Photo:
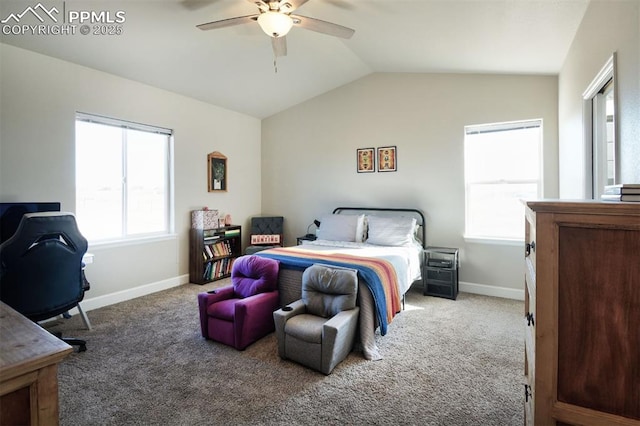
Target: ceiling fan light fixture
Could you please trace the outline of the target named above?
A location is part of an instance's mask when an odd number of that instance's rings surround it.
[[[282,13],[272,11],[268,11],[260,14],[257,20],[263,31],[268,35],[275,38],[284,36],[289,32],[293,25],[293,21],[290,16]]]

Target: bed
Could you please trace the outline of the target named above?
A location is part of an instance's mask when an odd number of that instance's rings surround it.
[[[337,207],[332,213],[321,218],[317,239],[298,246],[273,248],[255,254],[280,260],[279,289],[281,306],[286,305],[301,298],[301,273],[310,265],[318,263],[358,270],[359,285],[358,300],[360,308],[359,345],[366,359],[378,360],[383,358],[375,342],[375,334],[378,330],[383,337],[387,332],[389,324],[402,309],[405,294],[414,282],[422,278],[423,252],[426,240],[425,236],[424,215],[418,209],[400,209],[345,207]]]

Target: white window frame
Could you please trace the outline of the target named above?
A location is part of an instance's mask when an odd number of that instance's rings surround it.
[[[101,246],[137,243],[142,241],[159,240],[175,237],[174,180],[174,170],[173,166],[174,150],[173,130],[165,128],[133,122],[81,112],[76,112],[75,123],[81,121],[120,128],[146,132],[162,134],[168,137],[168,143],[166,157],[166,176],[167,182],[164,184],[167,189],[165,211],[165,223],[163,231],[139,234],[128,234],[126,225],[127,221],[127,201],[126,186],[123,181],[122,218],[123,222],[122,227],[123,231],[122,235],[106,239],[92,240],[88,241],[94,246],[97,245]],[[126,154],[123,152],[122,163],[124,169],[123,173],[126,173]],[[123,180],[127,180],[125,176]]]
[[[465,126],[464,130],[465,144],[466,144],[466,135],[481,132],[491,132],[509,130],[524,129],[530,127],[539,127],[540,131],[540,140],[538,144],[538,179],[532,180],[519,180],[517,181],[501,180],[493,182],[468,182],[466,175],[464,180],[465,186],[465,232],[463,236],[464,240],[468,242],[520,246],[524,240],[524,225],[523,228],[522,238],[507,238],[500,236],[491,236],[477,235],[469,233],[469,225],[471,212],[469,207],[470,206],[468,185],[473,184],[502,183],[537,183],[537,191],[536,198],[541,198],[543,190],[543,120],[541,119],[534,119],[495,123]],[[465,148],[465,169],[467,160],[468,162],[466,146]]]

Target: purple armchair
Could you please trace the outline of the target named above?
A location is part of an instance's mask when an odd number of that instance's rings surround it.
[[[208,293],[200,293],[198,297],[200,320],[202,336],[242,350],[259,339],[274,331],[273,312],[279,308],[279,298],[277,288],[277,282],[279,270],[279,261],[252,255],[246,255],[236,259],[233,265],[231,275],[231,285],[213,290]]]

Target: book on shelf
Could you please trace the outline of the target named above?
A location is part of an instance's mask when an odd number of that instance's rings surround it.
[[[205,260],[207,260],[218,257],[228,256],[233,254],[232,246],[229,240],[225,240],[212,244],[208,244],[204,246],[203,253]]]
[[[237,236],[240,235],[240,229],[231,229],[229,230],[225,230],[224,233],[225,237]]]
[[[230,257],[214,261],[208,262],[207,263],[204,269],[203,276],[203,280],[211,280],[229,275],[230,275],[233,263],[235,259]]]

